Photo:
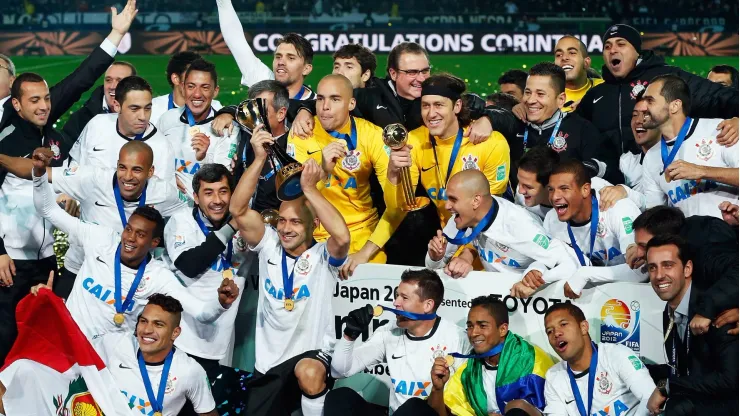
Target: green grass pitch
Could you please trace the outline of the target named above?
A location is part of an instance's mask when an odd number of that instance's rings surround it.
[[[470,91],[483,95],[497,91],[497,78],[507,70],[515,68],[526,69],[539,62],[552,60],[552,55],[432,55],[431,60],[434,72],[450,72],[466,80]],[[79,56],[48,56],[46,57],[13,57],[18,72],[32,71],[41,74],[52,86],[73,70],[85,57]],[[220,95],[216,98],[224,104],[235,104],[245,98],[247,89],[240,85],[240,73],[231,55],[212,55],[205,58],[215,63],[219,74]],[[150,82],[154,90],[155,96],[169,93],[165,72],[169,56],[159,55],[118,55],[116,59],[130,62],[137,68],[138,74]],[[666,57],[667,62],[704,77],[712,66],[720,64],[738,65],[738,57]],[[315,86],[323,75],[330,73],[332,68],[332,60],[330,55],[317,55],[314,59],[314,68],[308,79],[309,86]],[[383,77],[387,55],[380,55],[378,59],[378,68],[377,75]],[[603,63],[601,56],[593,56],[593,67],[599,69]],[[272,59],[270,55],[259,55],[270,67]],[[87,95],[70,111],[73,111],[87,99]],[[60,120],[64,124],[67,115]],[[103,81],[99,80],[97,86]]]

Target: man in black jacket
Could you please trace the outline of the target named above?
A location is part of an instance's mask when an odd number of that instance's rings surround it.
[[[636,99],[654,77],[665,74],[676,74],[686,81],[689,86],[693,104],[690,118],[718,118],[729,119],[738,116],[738,90],[727,88],[673,66],[665,64],[664,60],[652,51],[641,49],[641,41],[639,32],[631,26],[620,24],[609,28],[603,36],[604,47],[603,51],[604,65],[602,71],[603,78],[605,82],[590,89],[583,98],[575,111],[591,122],[620,150],[620,154],[628,151],[637,154],[641,151],[636,144],[630,128],[631,115]],[[726,122],[721,125],[723,131],[719,138],[723,140],[725,135],[731,127],[730,123]]]
[[[70,141],[75,142],[89,121],[95,116],[99,114],[114,112],[115,88],[122,79],[136,74],[135,68],[132,64],[122,61],[116,61],[105,71],[104,84],[93,90],[89,98],[82,107],[72,114],[63,127],[62,131]]]
[[[118,45],[136,16],[136,0],[130,0],[119,15],[113,8],[111,21],[112,31],[99,47],[95,49],[75,71],[50,89],[43,78],[34,73],[25,73],[18,76],[12,86],[10,99],[4,103],[4,110],[0,123],[0,154],[28,158],[38,146],[49,147],[54,155],[51,166],[60,166],[72,145],[62,134],[53,128],[53,123],[73,105],[94,83],[112,63]],[[33,183],[10,174],[4,169],[0,169],[0,200],[5,207],[0,212],[0,236],[4,241],[4,248],[14,263],[15,272],[11,286],[0,287],[0,361],[4,360],[16,337],[15,307],[34,285],[46,282],[50,271],[57,269],[52,244],[51,225],[37,214],[33,204],[32,191]]]
[[[696,314],[697,303],[705,294],[692,283],[693,264],[691,260],[689,248],[683,239],[674,235],[663,235],[652,238],[647,246],[647,259],[650,282],[657,295],[667,303],[664,314],[665,350],[668,365],[651,368],[651,375],[657,379],[656,388],[646,405],[653,416],[663,412],[668,415],[729,415],[738,413],[738,398],[737,393],[740,382],[738,376],[740,351],[737,336],[728,334],[728,326],[711,328],[692,333],[688,324]]]

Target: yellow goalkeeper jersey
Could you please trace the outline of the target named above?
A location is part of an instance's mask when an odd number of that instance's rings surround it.
[[[589,90],[595,86],[600,84],[604,82],[603,79],[595,78],[589,78],[587,83],[581,88],[572,90],[567,88],[565,89],[566,99],[566,103],[571,101],[575,104],[580,103],[580,101],[586,93]],[[573,105],[561,108],[562,112],[570,112],[574,110]]]
[[[491,194],[501,195],[506,191],[510,166],[510,151],[506,139],[498,132],[494,131],[485,142],[474,145],[465,137],[457,138],[464,135],[464,130],[448,138],[431,137],[425,125],[410,132],[408,142],[412,147],[411,153],[412,163],[410,170],[411,180],[414,190],[419,180],[426,191],[427,195],[436,206],[442,225],[446,224],[451,215],[444,207],[447,199],[445,188],[450,177],[461,170],[476,169],[482,171],[489,181]],[[404,200],[401,186],[392,184],[386,180],[385,191],[385,200],[388,207],[400,207]],[[455,156],[453,155],[458,139],[460,144]]]
[[[381,128],[363,119],[351,117],[347,124],[337,131],[342,135],[350,135],[353,119],[356,127],[356,148],[348,151],[347,156],[337,161],[336,165],[326,181],[318,184],[325,198],[342,214],[352,235],[354,252],[359,250],[364,243],[358,245],[354,244],[358,236],[369,230],[373,230],[368,239],[382,249],[403,218],[400,209],[396,208],[387,209],[380,219],[371,199],[369,177],[373,169],[381,184],[385,182],[390,150],[384,145]],[[323,129],[316,116],[312,136],[306,139],[295,137],[291,133],[288,138],[287,152],[302,164],[311,157],[321,165],[323,148],[334,141],[348,143],[342,138],[336,138]],[[314,238],[318,241],[325,241],[330,236],[321,225],[314,233]]]

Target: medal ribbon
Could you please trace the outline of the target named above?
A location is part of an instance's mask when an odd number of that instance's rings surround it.
[[[113,183],[114,199],[115,197],[117,207],[122,224],[123,228],[125,228],[127,224],[127,217],[124,208],[124,204],[121,195],[117,178],[117,174],[114,174]],[[138,207],[142,207],[145,206],[146,198],[146,191],[147,185],[145,185],[139,198],[138,203]]]
[[[168,96],[168,110],[170,110],[176,107],[174,103],[174,99],[172,91]]]
[[[192,127],[196,124],[196,122],[193,114],[192,113],[192,112],[186,104],[185,107],[185,111],[189,126]]]
[[[227,244],[226,250],[226,254],[222,253],[219,254],[220,259],[221,263],[221,270],[225,270],[231,268],[231,262],[233,247],[233,239],[230,239]],[[196,222],[203,233],[207,237],[210,231],[204,223],[200,215],[200,211],[198,208],[193,215]],[[216,263],[217,259],[213,261],[212,265]]]
[[[661,136],[661,154],[663,165],[663,170],[660,174],[664,173],[668,166],[672,163],[676,156],[681,146],[685,139],[692,122],[691,118],[687,117],[683,124],[675,141],[672,150],[668,153],[668,146],[665,137]]]
[[[303,84],[301,88],[295,96],[291,97],[291,99],[298,100],[300,100],[304,93],[306,89],[306,86],[304,85]]]
[[[581,416],[588,416],[593,402],[593,396],[594,384],[598,362],[598,350],[595,344],[592,341],[592,355],[589,368],[588,383],[588,393],[587,397],[588,403],[588,408],[585,407],[576,381],[571,368],[567,365],[571,388],[576,402],[577,407]]]
[[[121,254],[121,245],[120,242],[115,253],[114,272],[114,306],[117,313],[123,314],[124,312],[133,302],[134,295],[139,285],[144,273],[144,271],[148,262],[148,257],[145,257],[139,266],[135,276],[124,301],[121,301],[122,283],[120,258]]]
[[[482,230],[492,222],[495,215],[495,210],[496,204],[492,203],[491,207],[484,217],[472,230],[471,235],[464,237],[465,233],[470,229],[468,228],[459,230],[454,238],[452,238],[444,234],[444,237],[451,243],[456,245],[461,246],[465,245],[474,240],[482,231]]]
[[[486,358],[497,355],[503,350],[504,346],[504,342],[502,341],[487,352],[479,354],[464,354],[455,352],[448,355],[452,356],[456,358],[477,359],[482,358]]]
[[[441,184],[440,187],[445,187],[450,177],[456,160],[462,143],[463,135],[463,130],[461,127],[458,131],[453,147],[448,166],[446,178],[444,184]],[[436,139],[430,134],[430,139],[433,147],[433,151],[435,159],[437,166],[437,171],[439,171],[439,162],[437,158],[436,145]]]
[[[357,131],[355,122],[354,117],[350,116],[351,126],[351,130],[349,135],[347,134],[332,130],[333,131],[327,131],[328,134],[337,139],[345,140],[347,142],[347,146],[350,151],[355,151],[357,144]]]
[[[144,359],[140,349],[138,350],[137,355],[140,372],[144,383],[148,398],[154,412],[158,412],[163,415],[164,397],[167,383],[167,379],[175,350],[174,345],[165,359],[162,370],[157,396],[155,397]]]
[[[672,354],[670,366],[672,375],[676,376],[680,376],[678,369],[679,362],[677,352],[676,340],[678,337],[678,329],[676,324],[675,332],[676,330],[676,335],[672,341]],[[689,355],[690,349],[690,339],[691,333],[688,323],[686,326],[684,339],[686,346],[686,357],[690,356]],[[688,368],[686,368],[687,376],[691,374]],[[688,319],[685,316],[684,319]]]
[[[555,139],[559,131],[559,128],[561,124],[563,118],[562,115],[561,116],[556,123],[552,133],[548,142],[548,146],[552,148]],[[528,128],[525,127],[525,131],[523,139],[523,143],[525,151],[527,149],[528,135]]]
[[[396,309],[380,305],[385,310],[391,312],[397,315],[405,317],[412,320],[432,320],[437,318],[437,314],[435,313],[426,314],[422,314],[405,311],[403,311]]]
[[[593,194],[591,197],[592,207],[592,211],[590,223],[590,245],[589,260],[590,262],[593,254],[594,245],[598,228],[599,217],[598,204],[597,198]],[[576,241],[570,223],[568,223],[567,228],[572,247],[575,251],[581,265],[582,266],[587,266],[583,253]]]
[[[287,268],[287,255],[284,249],[282,249],[282,263],[281,261],[282,270],[283,284],[285,299],[292,299],[293,293],[294,272],[296,264],[298,260],[297,258],[289,275],[288,273]]]

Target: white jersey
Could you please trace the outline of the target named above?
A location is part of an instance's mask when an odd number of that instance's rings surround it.
[[[86,222],[102,225],[119,233],[123,231],[123,227],[113,190],[115,179],[116,170],[90,166],[65,168],[52,168],[53,192],[66,194],[80,202],[80,218]],[[179,193],[174,184],[168,183],[157,177],[152,177],[147,181],[145,205],[152,206],[156,209],[166,218],[187,204],[179,199]],[[71,245],[66,253],[64,266],[68,271],[77,274],[85,256],[80,246]],[[139,205],[140,201],[128,201],[122,200],[125,214],[127,219]]]
[[[598,346],[598,361],[594,386],[592,408],[586,412],[591,415],[619,416],[648,416],[647,403],[656,386],[647,369],[638,356],[625,345],[602,343]],[[546,374],[545,393],[546,405],[543,413],[548,416],[580,416],[568,373],[567,362],[561,361],[550,368]],[[579,392],[584,406],[588,406],[588,370],[579,376],[575,374]]]
[[[118,113],[100,114],[92,118],[85,127],[70,151],[70,156],[73,165],[86,166],[93,166],[111,169],[117,168],[121,148],[134,138],[124,136],[118,128]],[[174,150],[170,143],[157,129],[151,122],[140,140],[151,147],[153,154],[154,175],[166,181],[171,181],[174,185],[175,166],[173,162],[174,158]]]
[[[641,183],[643,172],[642,163],[644,155],[642,153],[636,154],[629,152],[622,154],[619,160],[619,167],[624,176],[626,185],[639,192],[641,192]]]
[[[175,342],[177,346],[189,354],[208,359],[219,360],[225,356],[234,330],[234,324],[245,284],[244,274],[236,273],[239,269],[246,271],[243,266],[249,254],[246,244],[236,233],[232,239],[232,249],[231,264],[234,282],[239,287],[239,296],[225,313],[212,323],[204,324],[190,316],[184,315],[181,322],[182,333]],[[176,275],[196,298],[207,302],[222,284],[224,268],[220,257],[208,268],[195,278],[190,278],[175,268],[173,263],[185,252],[199,246],[206,241],[206,236],[200,228],[194,218],[194,209],[187,208],[181,210],[170,218],[165,228],[164,234],[168,263]],[[211,224],[205,216],[201,216],[206,226],[211,228]],[[226,259],[228,246],[221,255]]]
[[[446,319],[438,317],[433,328],[426,335],[419,337],[410,336],[404,329],[398,327],[394,321],[377,329],[367,341],[354,348],[354,341],[349,341],[342,337],[337,343],[332,360],[332,370],[345,378],[380,363],[387,362],[392,384],[389,402],[391,413],[409,399],[414,397],[426,399],[431,392],[431,369],[436,358],[443,357],[452,352],[467,354],[471,348],[465,331]],[[466,359],[455,359],[450,369],[452,373],[464,363]]]
[[[170,106],[170,94],[160,96],[152,98],[152,106],[150,118],[150,122],[155,125],[158,125],[160,118],[169,110],[173,108],[180,108],[173,100],[171,108]],[[216,112],[224,106],[217,100],[212,100],[212,106]]]
[[[116,312],[115,305],[115,287],[114,270],[116,250],[121,243],[121,236],[111,229],[99,225],[86,223],[69,215],[57,205],[51,187],[47,182],[47,175],[33,179],[34,191],[34,204],[39,213],[62,231],[68,234],[70,245],[82,246],[85,257],[66,304],[71,315],[82,331],[90,339],[111,332],[134,331],[138,315],[142,312],[147,303],[148,297],[156,293],[167,294],[177,299],[182,303],[185,313],[205,322],[212,322],[227,310],[220,305],[215,290],[211,302],[204,303],[191,295],[161,261],[150,258],[144,270],[143,276],[135,291],[132,302],[124,311],[125,322],[119,327],[114,324],[113,319]],[[121,263],[121,297],[126,298],[138,270],[129,268]]]
[[[294,272],[293,291],[294,309],[290,312],[283,307],[285,300],[282,269],[283,250],[276,229],[266,225],[262,240],[250,250],[258,253],[260,294],[258,302],[255,348],[255,369],[263,374],[276,365],[307,351],[321,349],[328,352],[332,349],[335,341],[334,330],[334,315],[332,309],[333,289],[337,281],[340,264],[336,266],[330,264],[331,259],[326,247],[326,243],[316,243],[295,260],[287,255],[287,269]]]
[[[92,344],[111,373],[119,389],[132,409],[138,409],[143,414],[153,414],[153,409],[151,405],[139,366],[137,354],[139,348],[137,339],[131,332],[104,335],[98,338]],[[216,407],[205,370],[193,359],[180,349],[175,349],[168,375],[164,396],[163,411],[163,416],[177,416],[188,399],[192,404],[196,414],[201,414],[213,411]],[[157,395],[162,376],[163,364],[147,365],[146,368],[153,392]]]
[[[738,187],[719,183],[709,180],[676,180],[669,182],[665,180],[661,150],[662,143],[659,142],[646,153],[643,163],[643,188],[648,208],[658,205],[668,205],[678,207],[686,216],[705,215],[722,218],[718,205],[725,200],[738,204]],[[728,148],[717,143],[717,125],[723,120],[719,119],[694,119],[686,137],[674,160],[682,160],[696,165],[725,168],[739,168],[738,145],[736,144]],[[674,147],[671,142],[668,146],[669,153]]]
[[[212,106],[207,118],[190,128],[184,107],[170,110],[161,117],[158,127],[171,144],[174,150],[174,160],[177,177],[186,188],[188,197],[192,199],[193,195],[192,180],[194,175],[204,163],[218,163],[224,165],[230,170],[232,159],[237,150],[237,145],[240,129],[234,128],[232,134],[221,137],[217,136],[212,132],[211,125],[215,112]],[[197,132],[202,133],[209,137],[210,143],[205,156],[203,160],[197,160],[195,152],[192,147],[192,138]],[[198,131],[191,134],[191,129]]]
[[[568,276],[576,270],[577,266],[569,252],[569,248],[561,241],[549,237],[544,227],[526,210],[502,198],[493,196],[494,202],[497,206],[494,221],[471,242],[477,251],[485,270],[492,272],[511,272],[520,274],[531,269],[539,270],[543,275],[543,279],[548,282],[559,280],[564,276]],[[457,252],[458,246],[448,242],[444,258],[438,262],[433,262],[427,253],[426,266],[434,269],[443,267],[453,256]],[[443,230],[447,236],[455,237],[458,232],[452,216]],[[464,236],[470,235],[472,230],[468,229]],[[535,266],[530,268],[536,262]]]

